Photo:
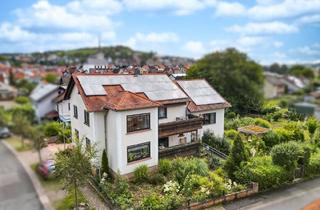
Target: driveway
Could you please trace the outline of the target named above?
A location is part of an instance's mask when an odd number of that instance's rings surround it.
[[[39,200],[35,190],[29,177],[25,171],[20,163],[12,153],[0,142],[0,210],[16,210],[20,209],[27,210],[42,210],[43,208]]]
[[[233,202],[224,206],[225,209],[230,210],[242,209],[249,210],[299,210],[311,202],[315,200],[320,198],[320,178],[316,179],[297,184],[290,187],[271,192],[266,193],[249,198],[244,199]]]

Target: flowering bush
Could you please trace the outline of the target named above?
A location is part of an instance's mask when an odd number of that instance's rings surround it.
[[[175,181],[169,180],[171,181],[169,181],[163,185],[163,192],[167,194],[178,193],[180,188],[179,184]]]

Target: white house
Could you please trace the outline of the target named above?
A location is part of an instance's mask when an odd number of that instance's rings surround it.
[[[130,175],[137,166],[145,164],[151,168],[157,167],[159,157],[171,154],[176,148],[180,152],[188,151],[199,144],[199,140],[206,129],[221,137],[224,131],[224,109],[231,106],[204,80],[174,81],[164,74],[127,75],[111,74],[92,74],[74,73],[68,85],[64,99],[70,101],[71,113],[71,125],[73,135],[85,141],[87,146],[94,144],[98,151],[97,165],[99,164],[102,150],[106,148],[110,170],[114,173],[118,172],[122,175]]]
[[[70,100],[64,100],[66,87],[64,86],[60,86],[61,91],[59,95],[54,99],[54,101],[56,104],[56,109],[54,109],[58,112],[59,118],[59,120],[64,123],[69,124],[71,120],[71,115],[70,110],[71,112],[71,107]]]
[[[35,89],[31,92],[30,97],[32,104],[33,107],[35,111],[36,117],[37,120],[40,121],[47,116],[52,117],[52,114],[55,114],[56,102],[55,104],[54,100],[59,94],[59,86],[52,84],[43,83],[39,83]]]

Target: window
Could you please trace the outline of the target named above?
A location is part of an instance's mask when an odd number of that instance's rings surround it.
[[[215,124],[216,122],[216,113],[214,112],[215,113],[211,113],[203,114],[203,124],[206,125],[211,124]]]
[[[143,113],[145,114],[131,115],[127,116],[127,131],[128,133],[131,132],[148,129],[150,129],[150,114],[148,113]]]
[[[70,111],[70,103],[68,103],[68,111]]]
[[[160,119],[167,118],[167,107],[159,107],[158,112],[158,118]]]
[[[78,119],[78,111],[77,106],[74,105],[73,107],[74,111],[74,118]]]
[[[89,138],[86,138],[86,150],[89,150],[91,146],[91,142]]]
[[[84,111],[84,124],[87,124],[85,125],[90,126],[90,120],[89,116],[91,116],[88,114],[90,113],[85,110]]]
[[[79,140],[79,131],[76,129],[74,130],[75,138]]]
[[[128,163],[139,160],[140,160],[151,157],[150,156],[150,142],[148,142],[144,143],[130,146],[127,147],[127,159]]]
[[[169,138],[167,137],[163,137],[165,138],[159,138],[158,143],[159,149],[166,148],[164,147],[169,147]]]

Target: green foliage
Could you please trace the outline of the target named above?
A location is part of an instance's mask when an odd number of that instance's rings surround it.
[[[235,176],[237,181],[244,184],[248,184],[252,182],[257,182],[259,185],[259,189],[263,190],[277,187],[289,180],[289,177],[287,171],[281,167],[273,164],[270,156],[259,156],[253,158],[245,164],[236,172],[235,171]]]
[[[279,135],[273,131],[269,131],[269,132],[265,134],[262,136],[262,140],[264,141],[266,147],[270,149],[274,146],[280,143],[281,140],[280,139]]]
[[[236,130],[240,127],[251,125],[255,123],[255,119],[250,117],[246,117],[240,118],[238,115],[238,117],[231,120],[225,120],[225,129],[227,130],[232,129]]]
[[[101,189],[103,194],[107,197],[110,198],[113,203],[117,205],[122,209],[127,209],[132,208],[132,194],[129,189],[129,185],[127,181],[119,175],[118,174],[115,178],[114,183],[111,183],[104,180],[101,180],[100,185],[99,185]]]
[[[140,183],[147,182],[149,177],[148,170],[148,166],[146,165],[143,165],[136,167],[133,173],[134,175],[134,181],[138,183]]]
[[[23,80],[15,81],[15,86],[18,88],[19,92],[20,93],[21,93],[25,96],[29,96],[32,91],[36,86],[36,83],[31,82],[25,79],[21,79]]]
[[[300,65],[296,65],[292,66],[289,70],[289,73],[298,77],[303,77],[311,79],[314,78],[314,74],[313,70],[307,67]]]
[[[149,183],[153,184],[154,185],[164,184],[165,182],[165,176],[162,174],[156,173],[152,175],[149,179]]]
[[[225,139],[214,136],[214,134],[209,132],[204,132],[202,139],[203,142],[220,151],[226,154],[229,154],[229,150],[230,146],[229,142]]]
[[[163,201],[160,196],[153,193],[145,197],[142,202],[141,207],[142,210],[161,210],[165,209],[165,207]]]
[[[237,135],[239,135],[239,132],[237,130],[231,129],[230,130],[226,130],[224,133],[224,136],[227,138],[232,140],[236,138]]]
[[[66,197],[65,196],[61,202],[60,201],[56,209],[59,210],[67,210],[74,209],[75,205],[75,199],[73,195],[74,192],[70,191],[68,191],[68,193]],[[87,203],[87,202],[85,198],[81,192],[82,191],[78,191],[79,199],[79,203]]]
[[[24,96],[18,96],[15,100],[16,103],[21,104],[21,105],[30,103],[30,99],[28,97]]]
[[[159,168],[159,173],[160,173],[164,175],[168,175],[172,170],[172,162],[168,159],[160,159],[159,161],[158,170]]]
[[[307,168],[307,173],[309,176],[313,176],[320,175],[320,152],[318,152],[316,153],[312,155],[311,154],[310,162]]]
[[[217,157],[213,155],[210,155],[208,158],[208,164],[210,169],[215,169],[221,166],[222,165],[221,160]]]
[[[57,82],[58,78],[55,74],[51,73],[48,73],[44,78],[45,81],[49,83],[55,84]]]
[[[297,167],[299,158],[300,158],[301,154],[303,154],[303,151],[299,144],[293,141],[285,143],[279,144],[273,147],[271,151],[272,160],[275,165],[278,165],[284,168],[289,171],[293,170]]]
[[[190,157],[192,158],[177,158],[173,160],[173,164],[172,165],[175,170],[174,171],[174,176],[177,182],[181,185],[183,185],[185,178],[190,174],[194,174],[198,175],[205,176],[207,175],[209,171],[207,163],[202,159],[196,158]]]
[[[245,54],[240,52],[235,49],[228,49],[221,52],[215,52],[207,55],[192,66],[188,72],[188,78],[206,78],[210,84],[217,89],[217,91],[227,99],[232,105],[232,110],[238,113],[245,113],[258,111],[262,105],[263,95],[262,91],[263,87],[263,71],[261,66],[252,60]]]
[[[229,177],[229,178],[234,179],[234,172],[238,170],[242,162],[246,162],[248,159],[248,155],[240,135],[238,135],[235,139],[232,147],[231,152],[226,161],[224,167]]]
[[[61,124],[58,122],[47,122],[44,126],[44,132],[45,136],[50,137],[54,136],[58,136],[60,132],[61,132],[63,128]]]
[[[101,174],[105,174],[103,173],[109,174],[109,167],[107,155],[105,149],[104,149],[102,154],[101,165]]]
[[[12,117],[13,119],[19,116],[23,116],[27,118],[31,123],[35,121],[35,114],[34,110],[30,104],[24,104],[26,105],[21,105],[16,107],[11,110],[12,114]]]
[[[268,121],[261,118],[256,118],[254,124],[259,126],[267,128],[271,128],[271,125],[269,121],[268,123]]]
[[[306,119],[306,124],[308,128],[310,134],[314,134],[315,131],[319,125],[318,120],[314,117],[308,117],[307,121]]]
[[[10,116],[9,112],[7,112],[4,108],[0,106],[0,127],[7,126],[9,123]]]
[[[74,193],[75,199],[75,206],[78,206],[78,198],[77,192],[79,187],[83,186],[86,183],[87,179],[91,177],[91,161],[95,156],[95,151],[93,146],[88,149],[83,150],[82,145],[83,145],[83,141],[75,139],[74,143],[75,143],[74,147],[70,148],[68,153],[60,152],[56,154],[55,163],[55,172],[57,176],[62,177],[64,185],[67,189],[74,190],[75,194]]]
[[[319,146],[320,144],[320,127],[318,127],[315,131],[312,137],[312,142]]]

